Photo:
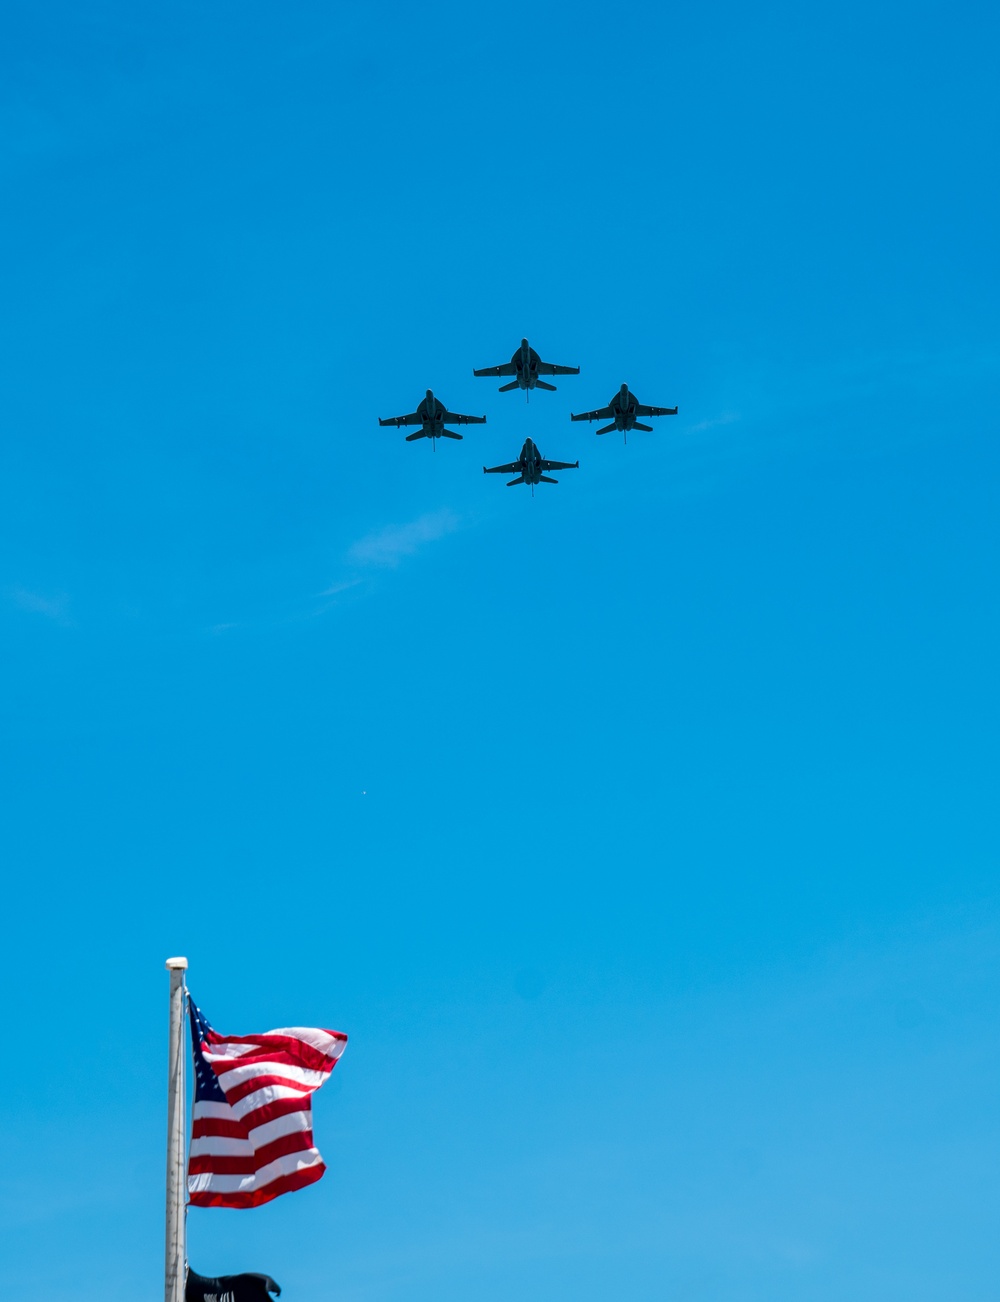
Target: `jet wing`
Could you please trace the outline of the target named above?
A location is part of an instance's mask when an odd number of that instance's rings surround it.
[[[536,368],[537,374],[542,375],[560,376],[563,375],[575,375],[580,373],[580,367],[575,367],[561,366],[539,361]]]
[[[520,463],[509,463],[507,464],[491,468],[483,467],[483,473],[494,473],[507,474],[520,473]]]
[[[389,426],[399,427],[406,426],[419,426],[423,424],[423,418],[415,412],[407,415],[384,419],[379,418],[379,425],[384,427]]]
[[[580,414],[571,414],[571,421],[596,420],[602,420],[615,417],[616,412],[609,406]]]
[[[635,415],[640,416],[652,417],[678,414],[678,407],[667,408],[637,404],[635,410]]]
[[[553,471],[562,470],[579,467],[579,462],[567,463],[542,459],[541,464],[541,469],[546,472]]]
[[[473,370],[474,377],[487,377],[514,376],[517,372],[513,362],[509,362],[502,365]]]
[[[444,418],[444,423],[465,424],[486,423],[486,416],[469,416],[445,411]]]

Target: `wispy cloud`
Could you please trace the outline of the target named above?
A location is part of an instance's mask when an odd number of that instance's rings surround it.
[[[686,432],[691,433],[702,432],[714,428],[731,424],[741,419],[738,413],[726,412],[714,418],[704,420],[690,427]]]
[[[69,624],[68,609],[69,600],[67,594],[58,594],[50,597],[39,594],[18,586],[7,589],[7,596],[16,606],[25,611],[43,616],[59,623]]]
[[[462,518],[448,508],[425,514],[407,523],[387,526],[363,536],[349,547],[345,556],[347,576],[333,581],[316,596],[324,600],[311,614],[321,615],[337,605],[336,598],[347,591],[367,584],[373,577],[373,571],[380,569],[394,569],[406,558],[412,556],[424,547],[457,531],[463,524]]]
[[[348,560],[356,565],[364,567],[396,567],[402,559],[415,553],[427,544],[438,540],[456,531],[460,526],[460,519],[454,512],[445,509],[437,512],[426,514],[407,524],[389,526],[366,536],[354,543],[348,551]]]
[[[347,590],[357,586],[364,581],[360,578],[353,579],[335,582],[330,586],[318,595],[326,597],[337,595]]]

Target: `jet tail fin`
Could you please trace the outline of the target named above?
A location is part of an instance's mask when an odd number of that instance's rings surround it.
[[[540,482],[550,483],[552,484],[556,484],[559,482],[556,479],[542,474],[540,477]]]
[[[653,427],[648,425],[637,422],[635,422],[633,426],[634,429],[647,432],[653,432]]]
[[[614,431],[616,427],[615,423],[613,422],[608,425],[597,430],[596,433],[599,435]]]
[[[422,429],[412,434],[405,436],[405,441],[413,441],[427,436]]]
[[[511,480],[513,481],[508,481],[507,486],[513,486],[524,483],[523,475]]]
[[[549,391],[556,391],[556,386],[536,378],[535,387]]]
[[[519,381],[515,380],[510,383],[499,387],[498,392],[505,392],[513,390],[518,387]]]
[[[462,440],[464,436],[463,435],[446,429],[441,429],[441,435],[445,437],[457,440]]]

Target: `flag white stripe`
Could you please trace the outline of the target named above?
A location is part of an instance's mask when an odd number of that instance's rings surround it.
[[[346,1044],[346,1038],[330,1035],[318,1028],[298,1027],[278,1028],[267,1033],[268,1035],[283,1036],[298,1039],[303,1043],[311,1046],[328,1057],[336,1059],[342,1054]]]
[[[232,1138],[221,1136],[206,1136],[193,1139],[190,1144],[189,1153],[191,1157],[208,1155],[217,1156],[250,1157],[254,1156],[255,1150],[254,1146],[248,1139]]]
[[[261,1062],[229,1066],[230,1060],[207,1054],[205,1056],[212,1065],[223,1089],[227,1094],[240,1085],[261,1076],[279,1076],[285,1082],[299,1083],[305,1091],[312,1091],[320,1087],[329,1076],[329,1071],[319,1071],[283,1063]]]
[[[321,1164],[322,1160],[317,1149],[309,1149],[302,1152],[283,1156],[261,1168],[255,1173],[244,1175],[226,1175],[211,1173],[202,1173],[189,1177],[189,1189],[191,1193],[205,1192],[220,1193],[250,1192],[255,1191],[283,1176]]]
[[[233,1120],[233,1111],[231,1105],[227,1102],[222,1103],[209,1101],[196,1101],[194,1105],[193,1116],[195,1120],[206,1118],[222,1120]]]
[[[252,1125],[253,1114],[268,1105],[286,1099],[301,1100],[312,1092],[299,1090],[293,1087],[270,1085],[255,1091],[232,1105],[232,1114],[245,1124]]]
[[[220,1135],[199,1136],[191,1141],[190,1152],[192,1156],[211,1155],[248,1156],[277,1139],[293,1134],[309,1132],[312,1128],[311,1110],[306,1112],[295,1112],[268,1122],[249,1131],[247,1138],[238,1138]]]
[[[346,1040],[312,1028],[279,1028],[265,1033],[265,1035],[291,1039],[317,1051],[327,1058],[337,1060],[343,1052]],[[281,1050],[256,1040],[243,1043],[223,1037],[209,1045],[209,1052],[214,1055],[235,1058],[256,1054],[266,1054],[280,1051],[295,1052],[293,1047]]]
[[[249,1131],[250,1140],[255,1149],[259,1149],[279,1138],[295,1133],[308,1132],[312,1130],[312,1115],[310,1110],[291,1113],[274,1119]]]

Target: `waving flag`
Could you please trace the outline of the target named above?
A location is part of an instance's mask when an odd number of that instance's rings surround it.
[[[188,1268],[185,1292],[185,1302],[272,1302],[270,1294],[281,1295],[280,1286],[269,1276],[258,1273],[246,1273],[217,1277],[204,1277]]]
[[[193,1001],[189,1000],[195,1079],[193,1122],[188,1169],[189,1202],[193,1205],[238,1208],[254,1207],[319,1180],[327,1169],[313,1142],[311,1095],[327,1080],[348,1040],[340,1032],[302,1027],[282,1028],[251,1037],[223,1036],[214,1031]]]

